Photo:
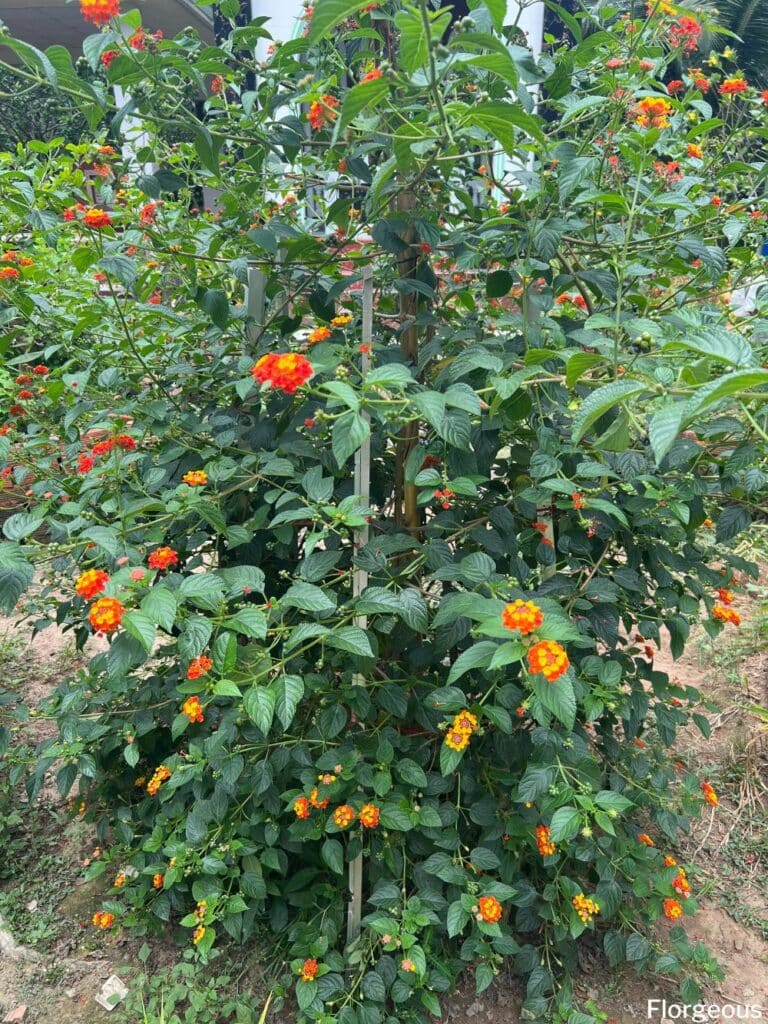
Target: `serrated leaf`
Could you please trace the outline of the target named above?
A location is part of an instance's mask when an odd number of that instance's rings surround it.
[[[323,590],[319,587],[302,581],[294,582],[281,600],[282,607],[294,607],[303,611],[314,612],[329,612],[336,608],[335,594]]]
[[[129,634],[139,641],[146,652],[150,654],[156,638],[156,629],[155,625],[146,614],[140,611],[130,611],[123,616],[122,625]]]
[[[170,633],[174,626],[177,609],[177,602],[173,593],[164,587],[159,586],[151,588],[141,602],[140,608],[150,621],[161,627],[166,632]]]
[[[226,627],[251,638],[264,639],[267,634],[267,619],[263,612],[255,608],[247,607],[241,609],[234,615],[227,618],[224,623]]]
[[[572,432],[572,441],[576,444],[580,442],[592,424],[612,408],[621,402],[647,389],[645,384],[638,381],[628,380],[614,381],[599,388],[585,399],[573,421]]]
[[[282,675],[273,683],[276,696],[275,708],[278,719],[285,730],[288,728],[293,720],[298,706],[304,695],[305,687],[301,677],[292,675]]]
[[[388,95],[390,86],[386,78],[381,77],[365,82],[361,82],[354,86],[346,93],[340,114],[334,130],[334,139],[338,138],[340,133],[367,107],[380,101]]]
[[[565,806],[557,809],[552,817],[550,825],[550,831],[552,842],[558,842],[567,841],[577,834],[581,821],[581,814],[577,808],[570,806]]]
[[[332,449],[338,466],[342,467],[348,458],[358,450],[370,434],[370,424],[367,417],[350,410],[335,421],[332,431]]]
[[[362,657],[375,657],[367,633],[362,628],[352,625],[338,627],[330,632],[325,639],[328,646]]]
[[[681,430],[685,419],[686,404],[678,402],[658,410],[650,419],[648,428],[650,443],[658,465],[669,451]]]
[[[497,645],[489,641],[481,641],[466,650],[459,655],[452,665],[447,680],[449,684],[454,682],[471,669],[481,667],[487,667],[493,657]]]
[[[246,712],[262,733],[266,736],[271,728],[276,704],[276,694],[270,687],[255,685],[245,692],[244,705]]]

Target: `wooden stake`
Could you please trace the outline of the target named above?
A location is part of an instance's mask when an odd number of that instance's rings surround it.
[[[350,894],[347,917],[347,943],[353,942],[360,936],[363,898],[363,856],[361,852],[350,864],[348,878]],[[362,307],[362,343],[369,349],[361,354],[361,372],[364,378],[370,366],[370,350],[373,334],[373,284],[371,267],[367,267],[362,270],[363,284]],[[355,455],[354,491],[367,504],[370,499],[371,444],[369,435]],[[368,574],[363,568],[355,568],[352,580],[353,597],[360,596],[368,584]],[[367,524],[354,531],[354,549],[355,553],[368,542],[369,530]],[[367,616],[355,616],[355,624],[364,630],[367,625]],[[355,685],[364,685],[364,676],[356,675],[354,679]],[[368,413],[362,412],[363,416],[369,419]]]

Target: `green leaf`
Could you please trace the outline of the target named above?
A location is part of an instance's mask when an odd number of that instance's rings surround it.
[[[187,661],[199,656],[205,651],[213,631],[212,623],[204,617],[195,615],[190,617],[186,622],[178,641],[179,655]]]
[[[664,352],[686,349],[735,366],[742,367],[754,366],[756,362],[756,354],[747,340],[736,332],[714,326],[689,328],[682,337],[666,343],[663,348]]]
[[[370,971],[364,975],[361,985],[362,993],[366,998],[378,1003],[383,1003],[386,998],[386,987],[382,978],[379,974],[374,971]]]
[[[569,389],[573,388],[579,379],[590,369],[597,365],[606,361],[604,356],[594,353],[576,351],[568,360],[566,367],[566,384]]]
[[[241,609],[234,615],[227,618],[224,623],[225,627],[252,638],[263,639],[267,636],[267,620],[263,612],[255,608],[248,607]]]
[[[594,800],[596,805],[605,811],[612,810],[622,813],[634,805],[632,801],[620,794],[610,790],[603,790],[596,794]]]
[[[739,370],[725,375],[717,381],[711,382],[698,390],[687,403],[687,416],[692,417],[711,407],[724,399],[756,387],[768,385],[768,370]]]
[[[648,428],[650,443],[658,465],[669,451],[681,430],[685,419],[686,409],[686,403],[678,402],[659,409],[650,419]]]
[[[269,687],[254,685],[246,693],[244,699],[244,705],[246,712],[262,733],[266,736],[271,728],[275,710],[276,700],[275,692]]]
[[[427,787],[427,777],[423,769],[414,760],[407,758],[403,758],[397,762],[395,768],[397,773],[404,782],[416,787]]]
[[[395,24],[400,34],[399,39],[400,48],[398,62],[399,66],[407,73],[412,73],[419,69],[425,68],[429,59],[429,36],[425,31],[420,10],[412,9],[398,11],[395,17]],[[430,12],[428,16],[431,24],[431,39],[440,39],[450,23],[451,17],[450,11],[443,11],[436,14]]]
[[[579,442],[593,423],[617,404],[647,389],[646,385],[638,381],[628,380],[614,381],[599,388],[584,400],[577,414],[574,418],[572,430],[572,440],[575,444]]]
[[[455,771],[462,759],[467,748],[460,751],[455,750],[443,743],[440,749],[440,765],[441,773],[444,777]]]
[[[343,848],[341,842],[332,838],[326,839],[321,848],[321,857],[324,863],[335,873],[342,876],[344,872],[344,863]]]
[[[389,803],[382,806],[380,816],[381,825],[385,828],[403,832],[410,831],[414,826],[410,814],[405,808],[393,803]]]
[[[367,633],[362,628],[353,625],[337,627],[326,636],[326,643],[331,647],[354,654],[360,657],[375,657]]]
[[[625,955],[628,962],[637,962],[646,959],[649,955],[651,951],[650,943],[641,935],[634,933],[627,938]]]
[[[370,434],[370,424],[367,417],[350,410],[335,421],[332,432],[332,449],[338,466],[342,467],[348,458],[358,450]]]
[[[494,655],[497,645],[490,641],[481,641],[460,654],[451,667],[447,681],[450,685],[467,672],[474,668],[487,667]]]
[[[552,842],[559,842],[568,840],[577,834],[581,823],[581,814],[577,808],[570,806],[565,806],[557,809],[552,818],[550,826],[550,831]]]
[[[294,607],[303,611],[314,612],[326,612],[333,611],[336,607],[335,594],[322,590],[319,586],[301,581],[293,583],[281,600],[281,606],[286,607]]]
[[[349,16],[355,13],[365,4],[365,0],[316,0],[307,38],[309,43],[313,45]]]
[[[514,279],[510,272],[502,269],[489,273],[486,279],[486,295],[490,298],[496,298],[504,296],[509,292],[514,283]]]
[[[147,615],[140,611],[130,611],[123,616],[122,625],[129,634],[139,641],[146,652],[150,654],[156,638],[156,630],[155,625]]]
[[[98,267],[110,276],[114,278],[122,284],[129,288],[134,284],[137,274],[135,262],[129,257],[121,255],[103,256],[98,262]]]
[[[518,128],[542,145],[546,145],[546,141],[541,129],[538,118],[524,111],[521,105],[497,101],[481,103],[469,108],[460,117],[461,124],[468,127],[476,127],[486,132],[499,141],[509,156],[520,155],[521,147],[516,138],[514,127]],[[457,103],[449,106],[459,106]]]
[[[357,115],[368,106],[379,102],[388,95],[390,86],[386,78],[382,77],[357,84],[346,93],[340,114],[334,129],[334,139],[338,138],[340,134]]]
[[[44,520],[44,515],[39,512],[20,512],[12,515],[6,520],[3,526],[3,532],[8,539],[12,541],[18,541],[30,535],[40,528]]]
[[[569,730],[574,727],[576,712],[576,701],[572,683],[568,676],[562,676],[553,683],[549,683],[540,676],[534,676],[532,682],[533,689],[543,708],[552,714]]]
[[[482,4],[486,7],[491,17],[494,27],[497,31],[501,31],[507,11],[507,0],[481,0]],[[469,4],[471,10],[477,7],[479,3],[475,2]]]
[[[229,318],[229,302],[225,293],[219,289],[207,289],[200,300],[200,306],[210,317],[214,324],[223,330],[227,325]]]
[[[752,518],[747,508],[739,505],[727,505],[719,514],[716,525],[716,539],[720,544],[731,540],[751,525]]]
[[[294,717],[305,690],[304,683],[301,677],[292,675],[283,675],[273,684],[276,696],[275,708],[278,719],[285,730],[289,727]]]
[[[446,921],[446,925],[449,938],[459,935],[470,921],[470,913],[464,909],[460,900],[456,900],[449,906]]]
[[[223,597],[223,582],[218,576],[211,573],[196,573],[184,578],[179,589],[179,595],[189,603],[205,610],[217,611]]]
[[[159,626],[167,632],[171,632],[174,626],[177,609],[177,603],[175,595],[169,590],[162,586],[156,586],[151,588],[149,592],[143,599],[140,606],[142,611],[150,621]]]

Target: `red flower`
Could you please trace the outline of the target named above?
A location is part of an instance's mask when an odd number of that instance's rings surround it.
[[[768,90],[763,90],[760,95],[762,100],[764,104],[768,105]]]
[[[718,91],[722,95],[733,95],[745,92],[748,87],[746,80],[740,76],[725,79],[720,86]]]
[[[164,570],[179,562],[178,553],[173,549],[167,546],[162,546],[149,554],[148,559],[148,565],[150,569]]]
[[[113,61],[120,55],[120,51],[115,49],[111,49],[103,52],[100,57],[100,62],[105,69],[109,69]]]
[[[221,75],[217,75],[212,79],[210,88],[212,93],[216,95],[221,95],[224,90],[224,81]]]
[[[23,374],[15,379],[15,383],[18,385],[23,385],[32,383],[32,379],[29,375]]]
[[[115,448],[115,439],[111,437],[102,441],[98,442],[92,446],[92,454],[97,457],[108,454]]]
[[[109,576],[104,570],[98,569],[89,569],[80,575],[75,584],[75,589],[78,595],[86,600],[90,600],[104,590],[109,581]]]
[[[110,216],[106,211],[95,208],[87,209],[83,216],[83,223],[88,227],[95,229],[101,229],[112,225],[112,221]]]
[[[33,392],[27,389],[23,389],[18,392],[17,397],[20,400],[27,400],[32,399],[35,397]]]
[[[666,86],[667,90],[670,95],[674,95],[685,90],[685,83],[681,80],[672,80]]]
[[[90,22],[97,26],[105,25],[111,18],[119,16],[120,11],[120,4],[119,0],[80,0],[80,5],[81,13],[85,20]]]
[[[295,393],[299,387],[312,377],[314,372],[311,363],[302,355],[294,353],[281,354],[271,353],[258,360],[251,370],[253,377],[261,384],[269,383],[272,387],[290,394]]]
[[[361,78],[361,84],[366,82],[373,81],[382,77],[382,70],[379,68],[375,68]]]
[[[95,460],[89,455],[83,452],[78,459],[77,472],[82,475],[88,474],[95,464]]]
[[[200,656],[192,659],[187,670],[186,677],[191,680],[199,678],[207,672],[213,667],[213,662],[211,658],[205,655]]]
[[[3,267],[0,271],[0,279],[16,279],[20,277],[20,272],[17,268],[8,266],[10,267]]]
[[[139,223],[145,226],[151,225],[155,223],[156,211],[160,204],[159,202],[151,202],[144,205],[141,209],[139,215]]]
[[[120,434],[115,440],[118,447],[125,451],[133,451],[136,447],[136,441],[131,435],[125,434]]]
[[[48,367],[41,364],[37,364],[33,369],[33,374],[40,376],[45,376],[50,372]]]
[[[91,607],[89,614],[89,621],[95,632],[107,634],[115,631],[120,626],[125,608],[116,598],[104,597],[96,601]]]
[[[339,106],[339,100],[335,97],[329,94],[325,94],[320,99],[313,102],[310,106],[307,116],[307,118],[313,130],[317,131],[321,130],[329,123],[335,120],[337,116],[336,110]]]
[[[695,19],[688,16],[684,16],[679,19],[677,24],[671,26],[669,33],[670,42],[672,46],[680,46],[684,52],[690,52],[696,49],[702,32],[701,26]]]

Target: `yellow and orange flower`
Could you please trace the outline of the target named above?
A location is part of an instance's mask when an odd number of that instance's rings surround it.
[[[149,554],[148,559],[148,565],[150,569],[159,570],[164,570],[179,562],[178,554],[175,550],[167,546],[162,546]]]
[[[592,921],[593,917],[599,913],[600,909],[598,904],[590,898],[586,897],[582,894],[579,894],[573,898],[571,902],[579,917],[584,924],[588,924]]]
[[[327,326],[321,326],[312,330],[309,335],[308,338],[309,343],[313,345],[326,340],[331,337],[332,331]]]
[[[108,634],[117,630],[121,623],[125,608],[116,598],[104,597],[97,600],[91,607],[89,613],[89,622],[96,633]]]
[[[111,226],[112,222],[111,218],[108,212],[97,208],[92,208],[85,211],[83,215],[83,223],[88,227],[95,229],[100,229]]]
[[[720,602],[724,605],[731,605],[735,599],[735,595],[732,590],[725,588],[719,588],[717,591],[717,595]]]
[[[310,795],[308,799],[312,807],[318,809],[324,809],[329,805],[329,798],[321,799],[319,797],[318,787],[314,787],[311,791]]]
[[[714,603],[712,610],[712,614],[713,618],[738,627],[741,623],[741,616],[737,610],[724,604]]]
[[[339,106],[339,100],[331,94],[324,94],[320,99],[311,103],[307,116],[310,125],[314,131],[322,130],[327,124],[333,122],[337,116],[337,110]]]
[[[191,470],[184,474],[182,478],[183,482],[192,487],[205,486],[208,482],[208,476],[206,472],[202,470]]]
[[[663,908],[664,915],[669,919],[674,920],[679,919],[683,914],[683,909],[678,900],[672,898],[664,899]]]
[[[198,945],[202,940],[206,932],[206,928],[202,925],[198,925],[193,932],[193,944]]]
[[[553,641],[540,641],[529,648],[526,655],[529,671],[533,674],[543,674],[548,683],[553,683],[568,671],[570,664],[566,651],[561,645]]]
[[[713,787],[707,782],[702,782],[700,788],[706,802],[710,804],[713,807],[718,807],[719,799]]]
[[[205,655],[200,656],[192,659],[187,670],[186,677],[191,680],[199,678],[207,672],[213,667],[213,662],[211,658]]]
[[[92,925],[101,929],[109,929],[114,923],[115,919],[115,915],[112,913],[104,911],[97,911],[92,918]]]
[[[109,575],[102,569],[89,569],[82,573],[77,580],[75,585],[75,589],[78,595],[85,600],[90,600],[105,589],[110,579]]]
[[[461,752],[468,746],[470,738],[470,734],[452,727],[446,734],[444,742],[447,747],[457,752]]]
[[[184,701],[182,707],[183,714],[188,717],[190,723],[202,723],[204,719],[203,709],[197,696],[191,696]]]
[[[119,15],[120,11],[120,0],[80,0],[80,7],[81,13],[85,20],[97,26],[105,25],[110,19]]]
[[[502,915],[503,909],[498,899],[492,896],[481,896],[478,901],[478,912],[481,919],[486,923],[493,924],[499,921]]]
[[[541,608],[531,601],[524,601],[518,599],[506,605],[502,613],[502,623],[508,630],[517,630],[523,635],[528,635],[543,624],[544,618]]]
[[[152,881],[153,888],[158,889],[162,889],[164,884],[164,875],[161,873],[154,873]]]
[[[271,353],[260,358],[250,371],[253,377],[261,384],[269,383],[273,388],[292,394],[312,377],[314,371],[310,362],[302,355],[295,353],[287,353],[281,354]]]
[[[464,733],[470,736],[478,729],[478,721],[476,716],[466,709],[464,709],[455,716],[452,726],[452,730]]]
[[[673,109],[671,104],[664,97],[649,96],[640,100],[630,112],[637,125],[644,128],[656,128],[663,129],[669,127],[669,118]]]
[[[170,778],[172,773],[168,767],[161,764],[155,770],[150,780],[147,784],[147,793],[151,796],[156,795],[162,784]]]
[[[652,838],[646,833],[640,833],[637,838],[639,842],[648,847],[654,847],[655,844]]]
[[[343,327],[347,325],[352,322],[353,318],[350,314],[341,314],[336,316],[331,319],[331,324],[335,327]]]
[[[360,809],[359,819],[363,827],[369,829],[375,828],[379,825],[380,815],[380,808],[373,804],[364,804]]]
[[[308,958],[304,962],[300,970],[300,977],[302,981],[307,982],[313,981],[318,971],[318,963],[316,959],[312,958]]]
[[[689,143],[687,147],[687,155],[692,158],[699,159],[703,159],[703,149],[700,145],[693,143]]]
[[[536,841],[539,854],[543,857],[553,856],[557,849],[557,845],[551,841],[551,832],[548,826],[542,824],[536,827]]]
[[[341,805],[333,812],[333,819],[336,825],[341,829],[345,829],[353,823],[356,817],[356,813],[353,807],[349,805]]]
[[[293,808],[296,817],[301,820],[307,820],[310,816],[310,802],[308,798],[304,796],[300,796],[294,801]]]
[[[736,77],[726,78],[721,84],[718,90],[721,95],[734,95],[744,93],[748,88],[748,84],[742,76],[734,76]]]

